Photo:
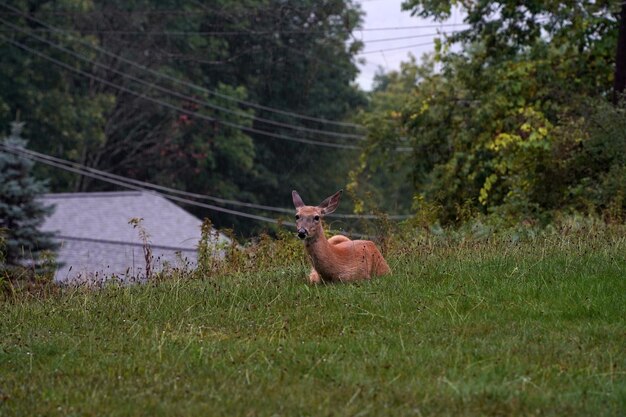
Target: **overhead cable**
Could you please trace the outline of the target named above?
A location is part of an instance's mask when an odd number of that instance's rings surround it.
[[[372,51],[366,51],[358,53],[357,55],[364,55],[369,54],[386,52],[398,50],[402,50],[407,49],[420,47],[434,45],[433,41],[422,43],[398,47],[388,48]]]
[[[14,148],[0,143],[0,149],[13,154],[23,159],[32,160],[70,172],[89,177],[137,191],[145,192],[160,196],[166,199],[193,206],[204,208],[215,211],[221,212],[262,222],[274,224],[281,226],[289,226],[294,227],[295,223],[287,221],[282,221],[278,219],[261,216],[238,211],[203,203],[147,189],[124,182],[105,177],[79,169],[52,162],[45,159],[15,151]],[[348,233],[349,235],[360,238],[367,236],[360,233]],[[345,231],[330,231],[336,233],[346,233]]]
[[[213,201],[218,203],[244,207],[289,214],[293,214],[293,209],[263,205],[232,200],[202,194],[194,193],[163,186],[110,173],[93,168],[77,163],[27,149],[23,148],[15,147],[0,143],[0,147],[15,154],[20,154],[34,158],[43,163],[50,162],[86,172],[103,178],[107,178],[121,182],[132,184],[145,190],[152,189],[197,199],[203,199]],[[381,216],[371,215],[341,214],[334,212],[330,217],[349,219],[377,219]],[[393,220],[402,220],[412,217],[409,215],[387,215],[386,218]]]
[[[294,227],[295,223],[285,222],[280,222],[279,220],[263,216],[256,215],[198,202],[183,198],[166,194],[153,190],[149,190],[142,187],[131,184],[125,181],[121,181],[94,173],[55,162],[33,155],[16,151],[14,147],[7,146],[0,143],[0,149],[14,154],[22,158],[33,160],[48,165],[70,172],[96,179],[133,190],[147,192],[159,195],[170,200],[177,201],[183,203],[233,215],[252,219],[268,223],[289,225]]]
[[[0,34],[0,38],[24,50],[56,64],[71,71],[94,80],[118,90],[160,105],[197,118],[238,129],[247,132],[284,140],[307,144],[333,148],[358,150],[360,147],[353,145],[325,142],[318,141],[270,132],[214,118],[197,112],[191,111],[186,109],[122,86],[76,68],[39,51],[33,49],[21,43]]]
[[[196,11],[190,11],[177,9],[165,10],[134,10],[130,11],[124,10],[110,10],[102,11],[98,10],[90,11],[74,11],[52,10],[43,10],[38,12],[40,13],[52,16],[107,15],[166,15],[170,16],[179,15],[191,15],[196,16],[204,13]],[[352,31],[374,31],[411,30],[425,28],[433,28],[463,26],[470,26],[466,23],[439,23],[435,24],[416,25],[402,26],[381,27],[365,28],[356,28]],[[250,33],[259,34],[272,34],[276,33],[299,34],[313,34],[318,33],[327,34],[328,30],[302,29],[293,29],[280,31],[271,30],[263,31],[253,31]],[[5,14],[18,15],[22,14],[21,10],[13,8],[14,12]],[[334,26],[333,30],[347,32],[347,30]],[[227,14],[233,17],[232,13],[218,12],[216,14]],[[256,12],[248,16],[257,16]],[[242,34],[245,32],[238,32]]]
[[[428,37],[434,37],[442,35],[447,35],[447,33],[434,32],[436,33],[431,33],[416,35],[398,37],[390,38],[384,38],[369,40],[361,40],[367,44],[376,43],[387,42],[412,39]],[[457,33],[453,31],[449,33]]]
[[[117,59],[130,65],[152,74],[160,78],[166,79],[172,82],[212,95],[247,106],[271,112],[330,125],[358,128],[363,129],[362,125],[346,122],[340,122],[296,113],[239,99],[223,93],[200,86],[154,70],[144,66],[136,62],[115,54],[104,48],[91,44],[80,39],[74,39],[78,42],[88,47],[96,50],[104,54]],[[71,36],[68,31],[54,27],[41,20],[31,16],[23,12],[19,9],[8,5],[5,2],[0,5],[13,11],[25,18],[31,21],[43,26],[51,31]]]
[[[360,150],[359,146],[329,142],[323,142],[266,131],[214,118],[201,113],[195,112],[136,91],[104,79],[76,68],[66,63],[39,51],[33,49],[19,42],[0,34],[0,38],[24,50],[56,64],[57,65],[123,92],[127,93],[154,103],[180,112],[204,120],[238,129],[244,131],[278,139],[318,146],[341,149]],[[393,149],[397,152],[410,152],[413,150],[409,147],[399,147]]]
[[[71,50],[49,40],[33,34],[18,25],[14,25],[0,18],[0,22],[19,31],[32,38],[44,42],[57,49],[74,56],[83,61],[119,75],[123,77],[182,99],[188,101],[214,109],[225,113],[237,115],[237,116],[251,119],[265,123],[296,130],[328,135],[340,138],[347,138],[365,140],[364,136],[310,128],[285,123],[256,116],[245,112],[233,110],[213,103],[180,93],[179,92],[144,80],[93,60],[84,55]]]

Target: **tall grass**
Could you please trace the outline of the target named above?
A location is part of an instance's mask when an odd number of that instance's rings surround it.
[[[99,289],[67,288],[46,298],[14,297],[0,305],[0,414],[9,416],[52,415],[186,415],[246,416],[295,415],[328,416],[336,415],[547,416],[618,416],[626,414],[626,242],[622,228],[575,223],[521,238],[512,233],[497,237],[488,231],[458,235],[419,234],[389,237],[387,255],[393,275],[352,285],[311,286],[305,283],[308,266],[299,243],[291,237],[272,239],[265,237],[245,250],[233,251],[224,263],[199,275],[193,271],[175,270],[145,285],[110,285]]]

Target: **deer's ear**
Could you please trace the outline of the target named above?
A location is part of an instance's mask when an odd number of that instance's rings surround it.
[[[326,199],[321,203],[320,203],[319,207],[324,215],[329,214],[334,212],[338,206],[343,190],[340,190],[334,194]]]
[[[297,209],[306,205],[304,203],[302,200],[297,191],[293,190],[292,193],[292,197],[293,203],[296,209]]]

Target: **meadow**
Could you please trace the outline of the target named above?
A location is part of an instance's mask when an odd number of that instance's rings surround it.
[[[273,267],[265,265],[204,275],[200,279],[174,272],[144,285],[109,285],[99,289],[67,288],[37,297],[24,295],[6,298],[0,305],[0,416],[133,416],[137,415],[166,416],[581,416],[618,416],[626,414],[626,234],[583,231],[522,239],[475,239],[442,244],[428,240],[387,251],[392,275],[357,284],[312,286],[306,283],[307,265],[301,256]]]

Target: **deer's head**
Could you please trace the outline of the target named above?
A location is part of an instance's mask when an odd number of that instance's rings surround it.
[[[320,235],[323,235],[323,229],[321,225],[321,221],[324,216],[335,211],[339,203],[342,192],[342,189],[326,199],[317,206],[306,206],[295,189],[292,193],[292,198],[296,211],[295,219],[297,232],[300,239],[313,239]]]

